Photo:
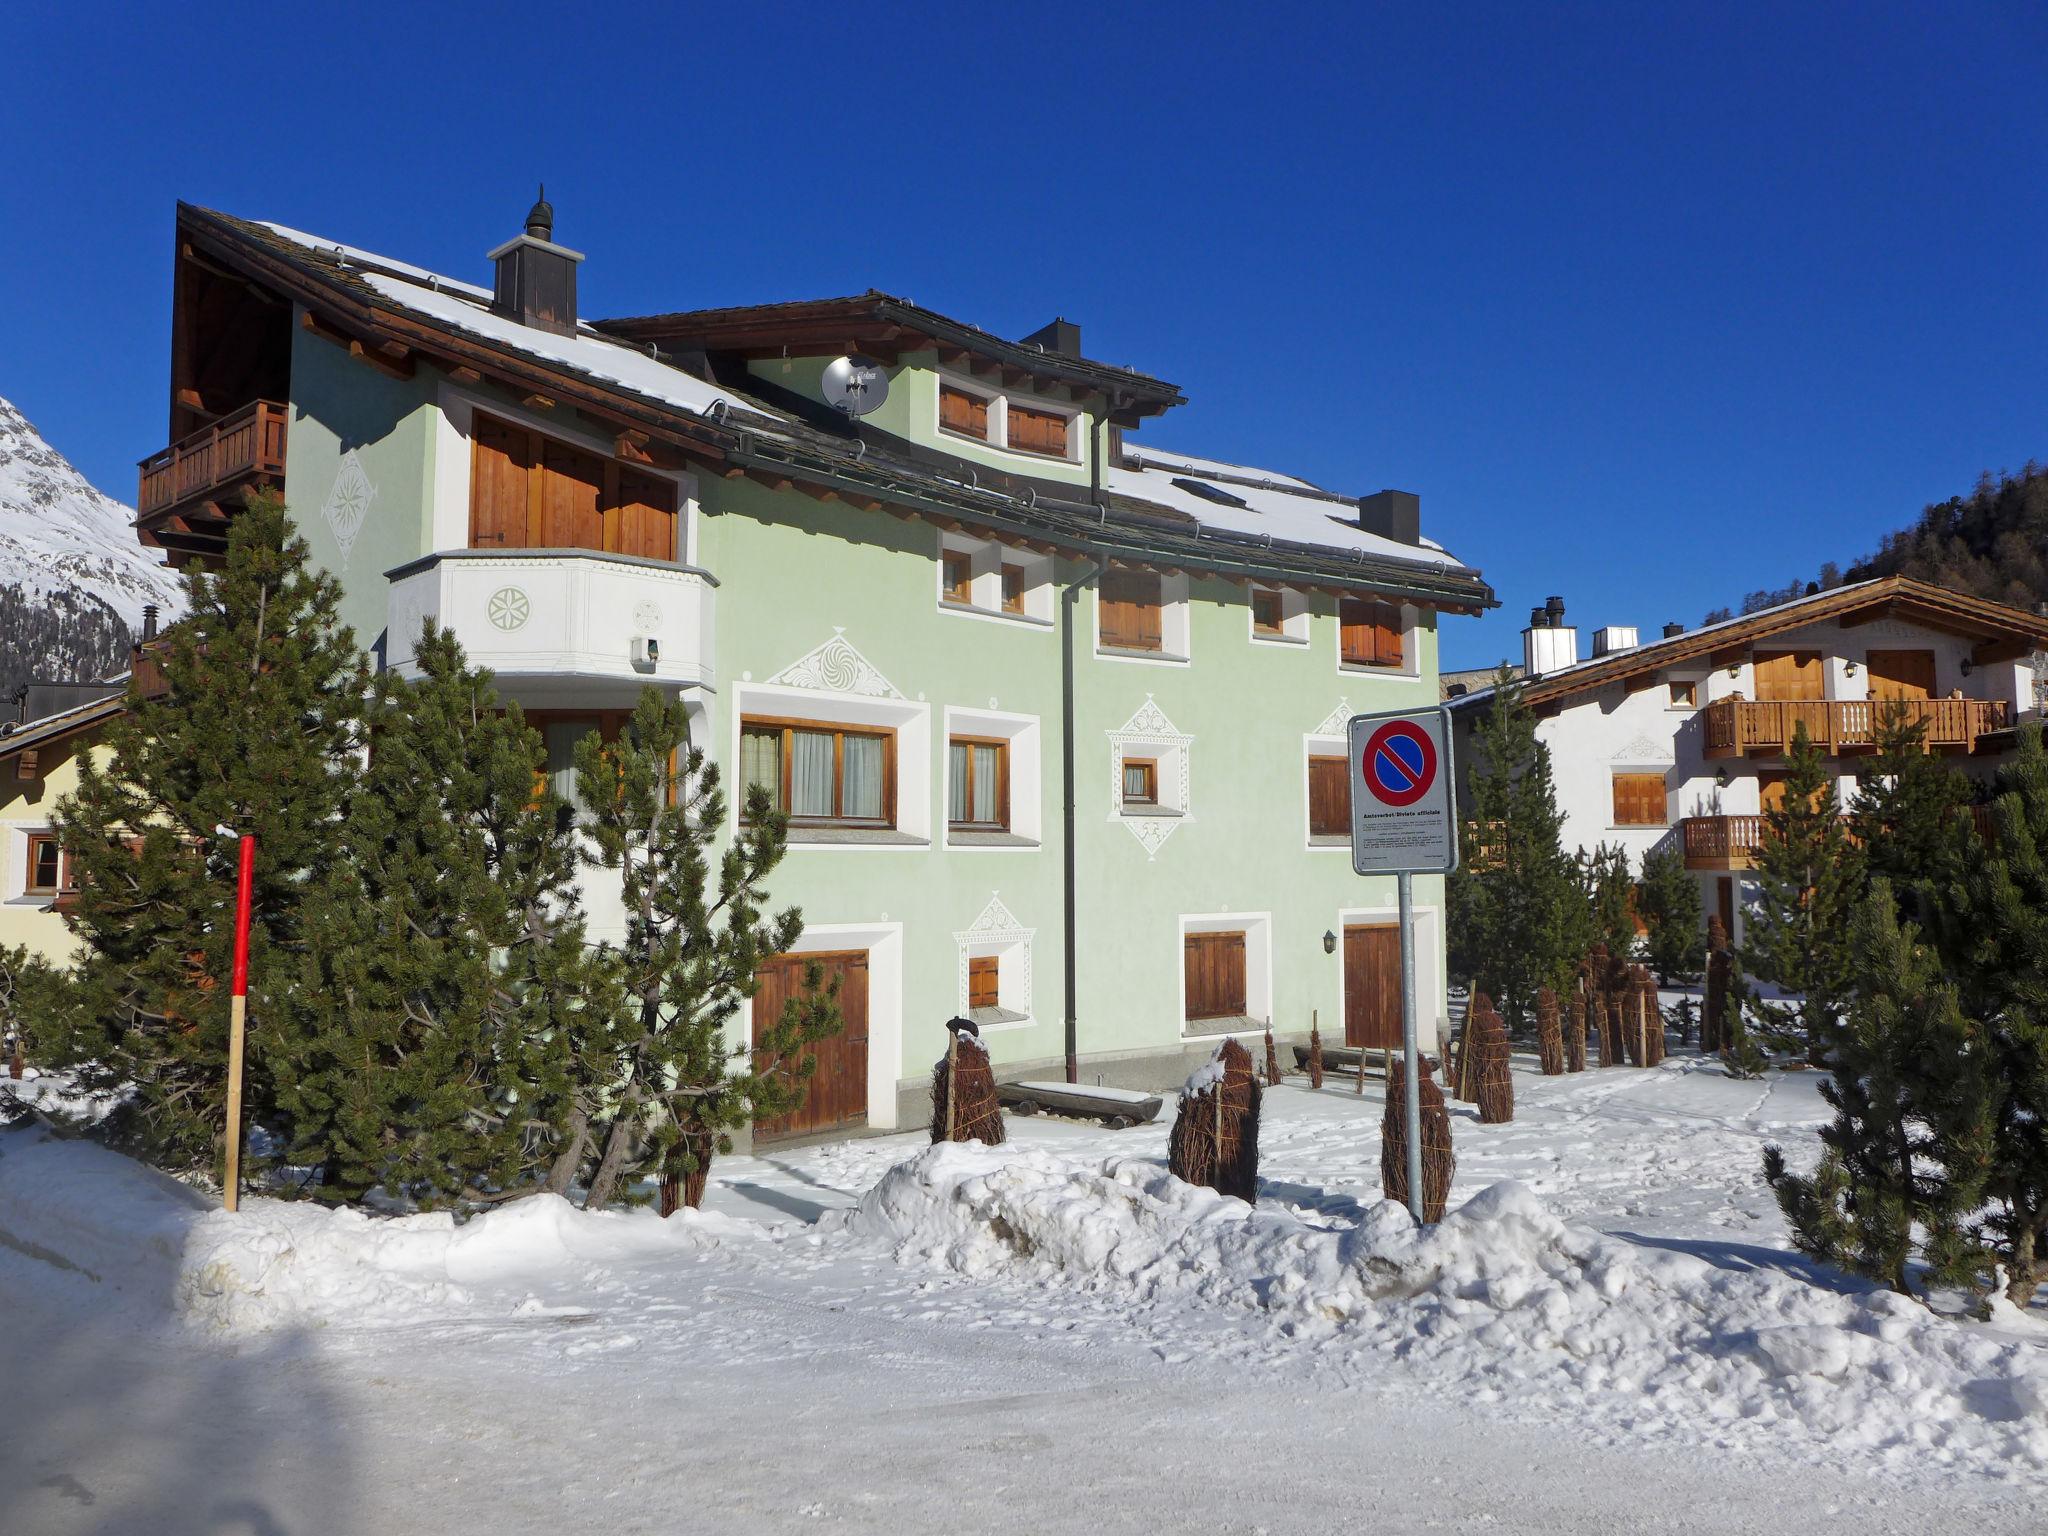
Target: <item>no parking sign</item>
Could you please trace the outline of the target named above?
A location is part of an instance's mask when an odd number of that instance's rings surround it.
[[[1446,873],[1456,867],[1458,848],[1454,810],[1452,753],[1448,709],[1440,707],[1354,716],[1348,726],[1354,871],[1359,874]]]

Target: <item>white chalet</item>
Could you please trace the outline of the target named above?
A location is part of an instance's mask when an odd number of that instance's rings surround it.
[[[1782,797],[1788,745],[1799,722],[1834,761],[1840,800],[1850,804],[1873,748],[1878,700],[1904,700],[1925,722],[1928,748],[1961,757],[1974,777],[1987,777],[2013,745],[2015,724],[2042,713],[2041,653],[2048,648],[2048,618],[1898,576],[1853,583],[1689,632],[1672,624],[1658,641],[1639,645],[1634,628],[1596,630],[1590,657],[1582,660],[1559,599],[1534,612],[1524,635],[1523,687],[1550,752],[1567,852],[1619,844],[1639,872],[1643,855],[1657,846],[1677,846],[1703,885],[1704,906],[1740,941],[1746,881],[1766,809]],[[1470,764],[1470,727],[1491,705],[1490,686],[1450,699],[1462,764]]]

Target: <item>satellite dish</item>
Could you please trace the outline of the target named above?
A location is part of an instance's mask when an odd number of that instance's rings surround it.
[[[851,417],[865,416],[883,405],[888,391],[888,378],[881,365],[873,360],[859,355],[839,357],[828,365],[823,374],[822,387],[825,400],[834,408]]]

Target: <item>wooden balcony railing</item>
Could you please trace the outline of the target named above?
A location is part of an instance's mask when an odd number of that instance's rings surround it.
[[[1796,725],[1803,723],[1810,740],[1828,754],[1872,750],[1886,710],[1903,709],[1924,725],[1926,746],[1970,749],[1981,735],[2010,725],[2010,706],[2004,701],[1953,699],[1885,702],[1866,700],[1752,701],[1729,698],[1712,702],[1701,711],[1706,757],[1784,753],[1790,746]]]
[[[1684,863],[1690,869],[1731,871],[1751,868],[1763,832],[1763,818],[1759,815],[1690,816],[1681,822]]]
[[[241,483],[282,478],[285,466],[287,410],[283,404],[259,399],[139,462],[138,512],[144,519]]]

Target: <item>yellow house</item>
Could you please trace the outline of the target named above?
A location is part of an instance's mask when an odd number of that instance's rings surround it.
[[[69,961],[76,945],[59,909],[72,884],[70,862],[55,839],[52,824],[55,807],[76,788],[81,754],[104,751],[99,742],[105,725],[124,708],[125,696],[120,692],[14,727],[0,738],[0,946],[22,945],[57,962]]]

